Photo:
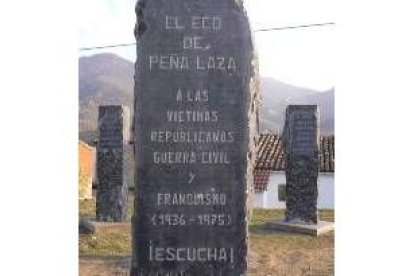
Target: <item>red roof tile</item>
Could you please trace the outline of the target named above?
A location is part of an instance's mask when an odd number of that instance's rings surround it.
[[[269,180],[270,174],[270,170],[255,170],[254,173],[254,187],[256,192],[260,192],[266,190],[267,190],[267,185]]]
[[[262,191],[267,189],[267,184],[270,175],[270,171],[284,171],[285,169],[284,152],[282,146],[281,136],[274,134],[261,134],[257,146],[257,155],[254,178],[255,191]],[[320,147],[320,172],[334,172],[334,162],[335,158],[334,153],[334,136],[321,136]]]

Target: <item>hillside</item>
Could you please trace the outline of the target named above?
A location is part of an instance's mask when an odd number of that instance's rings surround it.
[[[101,54],[88,57],[80,57],[79,62],[79,138],[88,142],[97,138],[97,130],[98,106],[105,104],[121,104],[129,106],[132,111],[133,103],[134,69],[134,64],[129,61],[112,54]],[[284,122],[285,109],[288,104],[318,104],[320,108],[321,118],[321,128],[323,133],[334,133],[334,89],[323,92],[292,86],[275,80],[271,78],[261,78],[262,102],[262,106],[260,109],[260,131],[268,130],[272,132],[282,131]]]
[[[134,69],[133,63],[129,61],[112,54],[101,54],[88,57],[83,57],[79,59],[79,133],[80,139],[87,141],[97,138],[97,132],[98,106],[108,104],[121,104],[129,106],[132,110],[133,105]]]
[[[285,118],[285,110],[287,105],[292,104],[318,104],[320,112],[321,131],[326,134],[334,134],[334,89],[322,92],[293,86],[280,82],[270,78],[262,78],[261,81],[262,101],[262,105],[259,111],[260,125],[260,130],[263,131],[267,130],[271,132],[275,132],[282,131]]]

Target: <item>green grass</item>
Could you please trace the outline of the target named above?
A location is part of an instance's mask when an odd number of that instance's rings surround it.
[[[79,200],[79,217],[91,217],[95,216],[95,200],[93,199],[89,200]]]
[[[281,232],[273,231],[266,228],[265,225],[268,221],[284,217],[284,210],[254,209],[249,230],[252,251],[255,255],[257,260],[251,267],[249,275],[334,275],[334,233],[330,233],[319,237]],[[319,216],[321,220],[334,221],[334,210],[319,210]]]
[[[119,231],[113,230],[109,232],[99,233],[85,233],[80,230],[79,237],[79,256],[122,256],[131,255],[131,229]],[[95,217],[96,203],[95,198],[91,200],[79,200],[79,217]],[[127,210],[128,219],[130,219],[133,213],[133,197],[129,195],[128,202],[128,212]]]
[[[265,226],[266,222],[284,216],[284,210],[277,210],[255,209],[251,219],[249,235],[251,249],[252,263],[250,267],[249,275],[253,276],[272,275],[309,275],[313,276],[334,275],[334,233],[318,237],[280,232],[268,230]],[[88,256],[103,257],[120,256],[131,256],[131,230],[113,231],[106,233],[91,234],[79,233],[79,254],[81,257]],[[94,216],[95,212],[95,200],[84,200],[79,202],[79,216]],[[319,210],[320,219],[330,221],[334,221],[334,211],[330,210]],[[128,208],[130,217],[132,213],[133,205],[132,198],[130,198]]]
[[[79,217],[94,217],[96,214],[96,201],[95,199],[91,199],[89,200],[79,200]],[[131,217],[133,213],[133,197],[131,193],[128,198],[128,202],[127,211],[128,218],[132,218]]]
[[[278,209],[254,209],[252,219],[251,217],[250,227],[254,227],[263,225],[270,221],[271,220],[284,217],[284,210]],[[333,223],[334,219],[334,211],[332,210],[327,210],[323,209],[325,210],[319,210],[319,216],[321,220],[332,221]]]
[[[79,243],[79,255],[88,256],[126,256],[131,255],[131,231],[126,233],[108,233],[86,234],[80,234]]]

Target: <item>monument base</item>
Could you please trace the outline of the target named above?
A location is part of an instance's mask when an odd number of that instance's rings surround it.
[[[81,218],[79,222],[79,226],[86,230],[87,232],[92,233],[112,232],[125,231],[129,231],[131,228],[131,223],[128,219],[128,221],[120,222],[109,222],[97,221],[96,218],[92,217],[87,217],[89,218]]]
[[[330,232],[334,230],[334,223],[326,221],[320,221],[316,224],[308,224],[301,222],[286,222],[283,218],[278,220],[267,223],[266,227],[270,229],[293,233],[308,234],[308,235],[319,236]]]

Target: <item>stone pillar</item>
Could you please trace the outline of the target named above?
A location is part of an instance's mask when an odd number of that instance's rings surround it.
[[[97,221],[121,222],[127,220],[127,209],[128,187],[126,179],[126,156],[125,152],[128,145],[129,132],[130,126],[130,116],[128,108],[124,106],[113,105],[107,106],[99,106],[99,140],[97,148],[97,169],[98,185],[96,199],[96,217]]]
[[[318,222],[317,207],[318,188],[317,183],[319,168],[319,160],[318,156],[319,150],[319,133],[318,110],[316,105],[289,105],[286,110],[286,117],[283,135],[283,139],[286,161],[286,206],[285,217],[287,222],[300,222],[316,224]]]
[[[135,32],[137,40],[137,57],[135,81],[134,139],[136,164],[135,207],[133,221],[133,254],[131,275],[245,275],[247,270],[249,196],[253,183],[252,171],[255,152],[254,137],[257,131],[257,115],[258,83],[253,44],[247,17],[241,1],[231,0],[139,0],[136,7],[137,21]]]

